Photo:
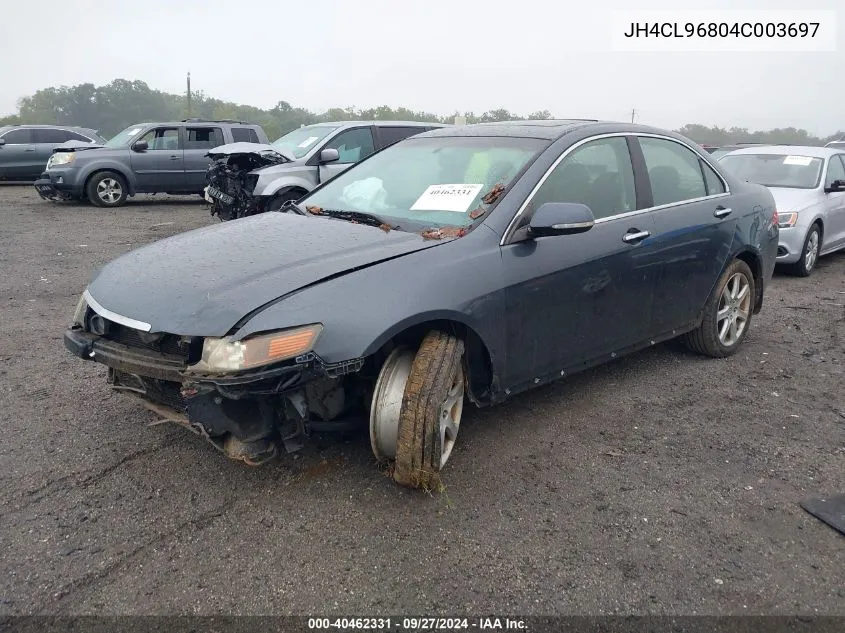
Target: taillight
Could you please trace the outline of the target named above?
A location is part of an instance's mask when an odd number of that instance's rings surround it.
[[[779,222],[779,218],[777,209],[774,209],[773,214],[771,221],[772,225],[777,226],[778,226]]]

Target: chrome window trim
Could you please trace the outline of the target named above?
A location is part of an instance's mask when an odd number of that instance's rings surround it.
[[[540,188],[558,165],[571,153],[579,147],[591,141],[617,137],[649,137],[672,141],[688,149],[710,166],[725,186],[725,192],[646,208],[638,209],[601,218],[595,220],[595,225],[648,212],[656,211],[711,199],[715,199],[732,195],[729,185],[717,169],[713,168],[713,164],[687,143],[669,136],[654,133],[636,132],[616,132],[592,136],[577,142],[565,150],[552,164],[543,175],[520,206],[506,228],[498,246],[505,246],[511,237],[515,225]]]
[[[92,310],[101,316],[114,322],[130,328],[146,332],[151,331],[151,324],[120,315],[104,307],[91,296],[90,292],[86,289],[83,294],[85,301]]]

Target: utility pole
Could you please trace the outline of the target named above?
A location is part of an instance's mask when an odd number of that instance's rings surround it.
[[[190,71],[187,74],[187,118],[191,118],[191,92]]]
[[[631,122],[633,123],[635,118],[636,112],[636,110],[634,109],[632,109],[631,114]]]

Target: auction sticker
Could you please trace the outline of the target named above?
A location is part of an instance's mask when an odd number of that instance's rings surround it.
[[[465,213],[482,188],[484,184],[435,184],[428,187],[411,207],[411,211],[448,211]]]
[[[813,160],[812,157],[802,156],[796,156],[792,155],[790,156],[786,156],[783,161],[783,164],[790,165],[809,166]]]
[[[304,148],[308,147],[318,140],[319,137],[313,136],[307,138],[298,145],[299,148]]]

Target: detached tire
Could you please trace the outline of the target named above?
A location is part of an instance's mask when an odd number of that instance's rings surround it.
[[[705,306],[701,325],[695,330],[684,335],[683,340],[688,347],[699,354],[720,358],[730,356],[738,350],[749,328],[753,311],[756,294],[753,273],[747,264],[740,260],[734,260],[722,274]]]
[[[406,487],[433,490],[440,484],[440,472],[450,455],[455,442],[462,414],[464,394],[464,375],[462,363],[464,344],[460,339],[440,331],[433,331],[426,335],[415,355],[404,391],[400,415],[393,476],[397,483]]]
[[[818,259],[818,255],[821,248],[821,231],[818,223],[814,223],[810,228],[805,238],[800,258],[797,262],[789,266],[787,270],[793,275],[801,277],[808,277],[814,269]]]
[[[89,181],[86,187],[86,194],[91,203],[97,206],[102,207],[109,208],[122,206],[125,202],[127,197],[127,187],[124,179],[119,173],[108,171],[95,174]]]

